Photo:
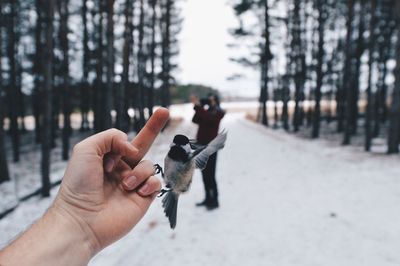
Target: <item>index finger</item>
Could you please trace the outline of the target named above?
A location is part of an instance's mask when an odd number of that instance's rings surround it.
[[[153,143],[155,139],[167,122],[169,118],[169,113],[168,109],[164,108],[158,108],[150,118],[146,124],[134,139],[131,143],[135,147],[139,150],[138,154],[133,158],[124,158],[124,161],[133,168],[140,162],[150,148]]]

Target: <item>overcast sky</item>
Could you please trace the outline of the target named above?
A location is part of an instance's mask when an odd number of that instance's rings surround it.
[[[184,0],[182,4],[182,15],[184,18],[183,27],[180,37],[180,54],[178,60],[180,71],[177,77],[179,82],[184,83],[196,83],[208,85],[214,87],[227,94],[249,96],[258,96],[259,92],[259,80],[257,72],[244,69],[236,64],[229,61],[229,57],[234,55],[235,51],[229,49],[226,45],[232,41],[227,29],[237,26],[237,21],[232,10],[231,6],[227,4],[227,0]],[[227,81],[227,77],[235,73],[244,73],[246,74],[246,78],[234,81]]]

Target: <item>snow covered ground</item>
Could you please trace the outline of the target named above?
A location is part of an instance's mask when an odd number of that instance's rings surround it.
[[[161,202],[158,198],[141,223],[123,239],[104,250],[92,260],[90,266],[117,265],[195,265],[305,265],[352,265],[400,265],[400,213],[397,208],[400,204],[400,157],[365,153],[354,147],[333,146],[331,142],[321,140],[315,141],[299,138],[281,131],[270,130],[245,120],[243,114],[233,113],[224,118],[223,127],[229,131],[228,142],[224,150],[219,153],[217,175],[220,192],[220,208],[213,211],[195,207],[195,203],[204,198],[200,172],[196,172],[191,190],[180,198],[177,229],[171,231],[161,208]],[[20,205],[15,212],[0,221],[1,247],[44,212],[52,200],[34,198]],[[155,162],[162,162],[172,137],[176,132],[194,136],[196,129],[190,122],[191,106],[181,106],[171,109],[173,117],[184,114],[184,120],[175,131],[168,130],[158,138],[148,157]]]

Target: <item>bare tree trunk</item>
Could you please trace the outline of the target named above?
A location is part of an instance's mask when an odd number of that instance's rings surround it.
[[[123,58],[123,69],[121,85],[118,89],[117,98],[117,114],[116,127],[121,130],[126,131],[128,130],[127,117],[127,108],[128,108],[126,99],[129,84],[130,62],[131,53],[132,49],[133,33],[133,4],[131,0],[125,0],[125,28],[124,35]]]
[[[382,6],[382,12],[387,15],[384,19],[385,23],[381,26],[380,31],[383,38],[376,41],[379,43],[379,58],[378,62],[379,68],[378,88],[375,97],[375,104],[374,109],[375,115],[375,119],[373,136],[376,137],[379,135],[380,129],[380,125],[385,123],[387,120],[388,109],[386,101],[387,97],[387,90],[386,79],[388,72],[387,63],[391,56],[393,49],[393,44],[392,40],[393,34],[396,28],[396,23],[393,23],[393,17],[392,4],[389,0],[389,2]]]
[[[41,63],[42,55],[42,34],[43,22],[42,9],[41,11],[42,5],[42,0],[35,0],[35,7],[37,16],[35,32],[35,51],[34,64],[33,71],[35,76],[34,80],[33,103],[33,111],[35,123],[35,137],[36,143],[40,143],[41,137],[41,115],[42,111],[41,104],[41,98],[42,88],[41,90],[42,82],[41,78],[42,76],[42,61]]]
[[[156,10],[157,0],[151,0],[152,12],[151,33],[151,42],[150,55],[151,65],[150,82],[150,86],[148,92],[148,104],[149,116],[152,116],[153,112],[154,105],[155,75],[155,61],[156,53],[155,55],[156,47],[156,28],[157,14]]]
[[[2,90],[3,88],[1,83],[0,84],[0,183],[11,180],[10,179],[10,175],[9,174],[7,161],[5,148],[4,143],[4,132],[3,128],[4,124],[3,125],[4,117],[4,103],[2,94]],[[0,62],[0,66],[1,68],[1,64]]]
[[[261,59],[262,68],[261,66],[262,72],[262,82],[260,98],[262,107],[262,124],[268,127],[268,117],[267,102],[269,99],[269,64],[271,56],[269,35],[269,11],[268,0],[263,0],[264,16],[264,30],[263,34],[264,40],[264,50],[262,54],[262,61]]]
[[[42,99],[43,103],[43,115],[42,145],[42,160],[41,164],[42,178],[42,196],[47,198],[50,194],[50,163],[51,141],[52,110],[52,99],[53,77],[53,24],[55,0],[48,0],[46,4],[46,25],[45,29],[46,37],[46,42],[43,61],[44,63],[44,91]]]
[[[3,88],[4,90],[2,77],[3,71],[2,64],[2,60],[0,60],[0,183],[11,180],[10,179],[10,178],[7,161],[5,148],[4,145],[4,126],[3,121],[4,123],[5,109],[5,105],[3,97],[4,93]],[[2,34],[3,32],[4,19],[3,10],[3,3],[4,2],[0,1],[0,44],[4,43],[3,42]],[[0,49],[0,58],[2,58],[2,49]]]
[[[9,107],[10,130],[12,143],[13,153],[13,162],[19,162],[20,136],[18,121],[18,113],[17,109],[18,105],[18,100],[17,71],[16,60],[17,52],[16,29],[16,21],[17,15],[16,11],[17,5],[17,0],[10,0],[10,9],[9,23],[8,27],[9,37],[7,49],[9,64],[10,80],[10,84],[8,90],[8,101],[10,108]]]
[[[391,107],[389,113],[389,120],[390,122],[388,140],[388,153],[390,154],[395,153],[399,153],[400,133],[400,32],[398,29],[397,36],[398,34],[397,41],[396,58],[395,81],[395,87],[393,91]],[[396,16],[397,28],[400,24],[400,4],[398,1],[396,4]]]
[[[170,72],[171,68],[170,63],[170,56],[171,34],[171,11],[173,3],[172,0],[166,0],[162,20],[162,50],[162,73],[161,78],[162,76],[161,99],[161,105],[164,107],[168,107],[170,104]]]
[[[303,98],[304,82],[303,78],[304,76],[304,61],[302,47],[301,31],[300,29],[301,27],[300,0],[294,0],[293,26],[292,27],[292,42],[291,44],[295,67],[294,75],[295,87],[295,107],[294,112],[293,123],[294,131],[297,132],[299,128],[302,123],[302,116],[301,103]]]
[[[352,101],[350,104],[350,117],[348,117],[350,124],[350,134],[353,135],[357,133],[358,127],[359,108],[358,104],[360,91],[360,84],[361,62],[361,58],[364,52],[365,48],[364,41],[365,21],[364,14],[365,10],[366,2],[365,0],[361,0],[360,3],[361,9],[359,13],[358,38],[357,39],[355,55],[356,55],[355,65],[355,69],[353,73],[352,84],[351,88],[352,90]]]
[[[138,51],[138,83],[139,87],[137,91],[138,95],[137,100],[138,98],[137,105],[139,113],[139,129],[140,129],[144,126],[145,122],[144,111],[144,89],[145,85],[144,80],[146,71],[145,67],[144,48],[143,41],[144,43],[144,14],[145,10],[144,9],[144,0],[140,0],[140,15],[139,28]]]
[[[70,99],[71,97],[69,92],[70,90],[69,64],[69,57],[68,26],[69,12],[68,8],[69,0],[60,0],[59,3],[60,25],[60,42],[63,55],[62,68],[62,88],[63,118],[62,141],[63,144],[62,155],[63,160],[69,160],[69,154],[70,144],[69,140],[71,132],[70,116],[71,112],[70,103]]]
[[[259,100],[260,105],[258,111],[257,117],[257,121],[261,123],[266,126],[268,126],[268,122],[267,105],[267,90],[265,87],[265,81],[264,83],[265,77],[265,65],[263,57],[263,55],[260,61],[260,88],[261,86]]]
[[[283,97],[282,118],[283,127],[287,132],[289,129],[289,120],[288,103],[290,99],[290,92],[289,85],[288,76],[284,76],[283,79],[282,83],[282,87],[283,93],[282,91],[283,96],[281,97]]]
[[[103,101],[104,114],[105,124],[105,129],[108,129],[112,127],[112,122],[111,115],[113,94],[114,84],[114,22],[113,18],[114,14],[114,0],[107,0],[107,59],[107,81],[106,88]]]
[[[320,125],[321,109],[320,105],[321,97],[321,90],[323,79],[324,74],[322,68],[324,57],[324,35],[325,15],[323,10],[324,6],[323,0],[317,0],[317,8],[319,13],[318,20],[318,32],[319,36],[318,45],[317,64],[316,69],[316,77],[317,75],[315,94],[315,106],[313,120],[312,138],[319,138]]]
[[[104,29],[103,25],[104,5],[105,5],[103,0],[98,0],[98,4],[99,12],[98,16],[99,18],[98,22],[97,35],[96,63],[96,79],[94,89],[94,109],[95,117],[94,115],[95,120],[94,122],[95,132],[99,132],[105,129],[104,120],[105,116],[104,105],[103,107],[105,95],[103,85],[103,78],[104,70],[103,72],[104,62],[104,57],[103,52],[104,54],[103,35]],[[96,15],[93,13],[93,17]]]
[[[351,116],[351,108],[350,106],[352,102],[352,97],[353,99],[351,84],[352,86],[351,79],[351,60],[352,56],[351,47],[351,38],[353,30],[352,29],[352,23],[354,15],[354,0],[348,0],[348,13],[347,22],[346,29],[347,27],[346,46],[346,56],[343,77],[343,85],[346,96],[345,99],[345,111],[346,123],[344,137],[343,144],[346,145],[350,144],[351,130],[350,118]]]
[[[83,43],[82,41],[83,49],[83,63],[82,61],[83,72],[81,88],[81,96],[80,98],[81,102],[80,107],[81,105],[81,130],[84,131],[89,130],[89,124],[88,115],[90,107],[90,92],[88,79],[89,73],[89,62],[90,58],[89,56],[90,52],[88,44],[89,43],[89,39],[87,13],[88,13],[87,6],[87,0],[83,0],[82,5],[82,13],[83,35]]]
[[[376,8],[376,0],[371,0],[371,9],[370,13],[371,15],[369,29],[369,59],[368,64],[369,72],[368,76],[367,99],[367,104],[365,122],[365,150],[370,152],[372,135],[371,127],[372,109],[373,105],[372,92],[372,67],[374,59],[375,39],[375,35],[374,31],[375,31],[376,18],[375,14]]]

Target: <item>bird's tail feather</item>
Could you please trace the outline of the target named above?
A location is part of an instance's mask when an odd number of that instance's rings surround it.
[[[176,226],[177,217],[177,213],[178,201],[179,195],[178,195],[172,191],[169,191],[165,196],[162,201],[163,206],[165,215],[168,217],[170,224],[170,225],[173,230]]]

